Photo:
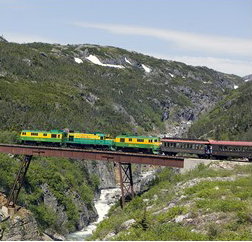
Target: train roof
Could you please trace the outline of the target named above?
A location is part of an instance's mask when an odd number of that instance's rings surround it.
[[[130,135],[125,134],[121,134],[121,135],[116,136],[116,138],[130,138],[145,139],[159,139],[159,137],[155,136],[142,136],[134,135],[130,134]]]
[[[48,131],[42,130],[23,130],[20,132],[27,132],[42,133],[62,133],[65,131],[59,130],[52,130]]]
[[[252,146],[252,141],[223,141],[209,140],[209,143],[212,145],[222,145],[231,146],[229,145],[236,146]]]
[[[166,142],[181,143],[186,143],[201,144],[209,144],[209,141],[207,140],[199,140],[185,139],[181,139],[167,138],[163,138],[162,137],[161,142]]]
[[[81,132],[70,132],[67,134],[72,135],[76,134],[91,135],[104,136],[106,135],[100,132],[89,133]]]

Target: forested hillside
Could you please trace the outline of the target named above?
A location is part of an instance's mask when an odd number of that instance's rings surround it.
[[[220,140],[252,140],[252,87],[252,81],[247,82],[239,88],[233,91],[223,100],[218,103],[210,112],[205,114],[206,115],[201,116],[199,120],[193,123],[189,130],[188,135],[191,138],[210,138]]]
[[[240,77],[221,73],[204,67],[193,67],[177,62],[163,60],[113,47],[104,47],[92,45],[64,45],[38,43],[24,44],[9,43],[5,41],[0,41],[0,129],[18,131],[22,129],[43,129],[43,130],[68,128],[85,132],[100,131],[115,134],[122,132],[131,132],[137,128],[138,133],[153,134],[169,133],[174,136],[174,126],[179,130],[177,134],[181,135],[191,123],[203,112],[208,110],[226,95],[227,91],[245,82]]]

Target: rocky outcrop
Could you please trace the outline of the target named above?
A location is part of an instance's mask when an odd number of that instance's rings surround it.
[[[69,231],[68,224],[68,218],[67,211],[65,206],[59,203],[59,202],[52,192],[50,190],[48,185],[44,183],[41,187],[44,193],[44,195],[43,202],[48,209],[54,213],[56,217],[54,227],[56,227],[58,233],[65,235],[74,231]],[[96,220],[98,216],[96,210],[94,206],[88,207],[82,200],[80,196],[77,192],[68,190],[65,192],[65,196],[67,196],[72,199],[73,202],[78,211],[79,216],[78,217],[77,227],[76,230],[80,230],[82,229],[92,222]],[[46,234],[53,238],[57,237],[55,230],[50,229],[46,229]]]
[[[30,241],[37,240],[41,240],[41,237],[39,233],[37,223],[31,212],[30,212],[23,208],[21,208],[14,216],[13,218],[9,218],[6,222],[5,226],[6,226],[4,230],[2,240],[15,241],[20,241],[25,240],[27,241],[32,240]]]
[[[79,161],[87,170],[89,174],[93,174],[97,176],[98,177],[100,182],[99,187],[99,189],[112,188],[116,187],[115,172],[114,164],[112,162],[102,161]]]
[[[39,232],[37,223],[31,212],[22,207],[11,217],[1,212],[1,209],[4,204],[6,204],[7,200],[4,194],[0,192],[0,240],[7,241],[35,241],[42,240],[42,238]]]

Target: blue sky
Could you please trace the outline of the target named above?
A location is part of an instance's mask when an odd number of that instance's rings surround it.
[[[187,64],[205,66],[227,73],[236,74],[242,76],[252,73],[252,0],[31,0],[0,0],[0,34],[9,41],[21,43],[28,42],[42,42],[66,44],[94,44],[114,46],[164,59],[181,61]]]

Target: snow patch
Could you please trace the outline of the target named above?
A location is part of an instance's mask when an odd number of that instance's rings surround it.
[[[103,64],[97,57],[93,55],[89,55],[89,56],[85,58],[87,59],[93,63],[98,65],[110,67],[119,68],[125,68],[124,66],[120,65],[107,64]]]
[[[174,75],[170,73],[168,74],[172,77],[174,77]]]
[[[234,85],[234,89],[237,89],[239,87],[236,85]]]
[[[128,64],[132,65],[132,64],[125,56],[125,60]]]
[[[247,82],[251,79],[246,79],[245,82]]]
[[[142,66],[145,71],[145,72],[149,73],[151,70],[151,69],[143,64],[142,65]]]
[[[79,63],[83,63],[83,61],[79,58],[75,57],[74,59],[76,63],[81,64]]]

